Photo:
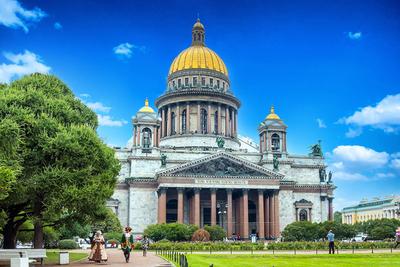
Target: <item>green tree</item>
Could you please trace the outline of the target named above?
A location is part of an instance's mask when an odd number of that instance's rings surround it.
[[[96,216],[96,212],[104,208],[105,202],[112,194],[116,183],[116,178],[120,167],[118,161],[114,156],[114,151],[103,143],[96,133],[97,123],[96,114],[82,103],[63,82],[51,75],[33,74],[16,81],[0,89],[0,128],[7,128],[3,125],[13,125],[16,137],[10,140],[14,143],[12,147],[19,157],[6,157],[7,165],[18,164],[19,168],[5,198],[0,201],[0,209],[6,213],[7,220],[2,230],[4,237],[4,248],[15,248],[16,235],[20,226],[30,218],[34,226],[34,248],[43,247],[44,234],[43,228],[47,226],[56,226],[68,220],[74,220],[84,224]],[[7,137],[0,135],[0,143],[7,143]]]
[[[334,213],[334,222],[338,223],[342,223],[342,213],[338,211],[337,211],[335,212]]]
[[[298,221],[300,222],[295,222],[290,224],[286,226],[282,233],[282,235],[285,241],[312,241],[317,240],[320,234],[320,229],[318,225],[318,224],[313,223],[306,221]]]
[[[204,228],[208,233],[209,231],[210,236],[210,240],[214,241],[218,241],[222,240],[226,237],[226,233],[224,229],[220,226],[219,225],[211,226],[206,225]]]

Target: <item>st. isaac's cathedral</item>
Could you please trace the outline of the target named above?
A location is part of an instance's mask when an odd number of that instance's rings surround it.
[[[333,219],[332,203],[334,186],[331,181],[331,174],[327,175],[320,144],[313,145],[310,155],[292,155],[287,152],[287,126],[271,106],[268,116],[258,125],[259,145],[237,134],[238,112],[241,104],[239,99],[235,97],[224,61],[212,50],[205,45],[205,28],[198,19],[192,30],[192,45],[181,52],[173,61],[170,67],[165,92],[155,100],[156,112],[146,100],[144,105],[132,119],[133,135],[126,148],[116,148],[116,153],[121,165],[117,188],[108,204],[117,214],[122,224],[131,226],[135,234],[141,234],[149,224],[176,222],[197,225],[201,228],[205,225],[220,225],[226,230],[228,237],[239,234],[245,240],[252,234],[258,234],[260,238],[278,238],[287,224],[297,221],[305,221],[319,222]]]

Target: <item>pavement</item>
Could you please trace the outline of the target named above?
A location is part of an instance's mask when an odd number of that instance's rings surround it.
[[[83,260],[79,262],[72,263],[67,266],[76,267],[99,267],[103,266],[128,267],[172,267],[172,265],[159,257],[153,252],[148,251],[146,257],[142,257],[142,251],[136,251],[132,252],[130,258],[130,262],[126,264],[124,256],[121,250],[117,249],[107,249],[108,261],[100,263],[91,262],[87,260]],[[58,267],[61,265],[46,265],[46,267]]]

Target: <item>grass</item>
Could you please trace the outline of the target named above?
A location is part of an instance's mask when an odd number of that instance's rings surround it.
[[[400,266],[400,258],[398,254],[358,254],[312,255],[214,255],[188,254],[187,257],[190,267],[208,267],[211,263],[215,267],[223,267],[227,266],[232,267],[273,267],[271,266],[278,267],[334,267],[334,266],[347,267],[360,266],[364,267],[371,266],[375,267],[379,266],[386,267]]]
[[[46,263],[44,264],[57,264],[59,261],[59,251],[48,251],[47,253],[47,257],[44,262]],[[84,252],[80,252],[70,251],[69,254],[70,262],[78,261],[84,259],[88,257],[88,254]]]

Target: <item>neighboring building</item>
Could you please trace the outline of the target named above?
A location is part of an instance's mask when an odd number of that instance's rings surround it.
[[[243,238],[248,238],[250,233],[258,233],[261,238],[278,237],[286,225],[298,220],[320,222],[333,219],[332,205],[334,185],[327,178],[326,168],[319,143],[314,146],[314,152],[309,155],[298,156],[289,154],[287,150],[287,127],[272,107],[269,114],[258,126],[259,140],[258,144],[245,137],[238,137],[238,111],[241,103],[233,94],[227,69],[221,58],[213,51],[205,46],[205,29],[199,20],[193,25],[192,36],[192,45],[180,53],[171,64],[168,76],[166,90],[155,102],[158,112],[154,111],[146,99],[145,104],[132,119],[133,127],[133,135],[126,148],[115,150],[122,167],[118,179],[119,183],[109,204],[117,214],[122,224],[132,226],[135,234],[141,234],[148,225],[157,223],[172,222],[189,223],[201,226],[218,224],[225,228],[229,237],[234,233],[240,233]]]
[[[358,205],[344,208],[342,212],[342,222],[348,224],[354,224],[358,222],[364,222],[370,220],[380,219],[385,218],[393,218],[400,219],[400,196],[392,196],[381,199],[375,198],[370,201],[363,199]]]

